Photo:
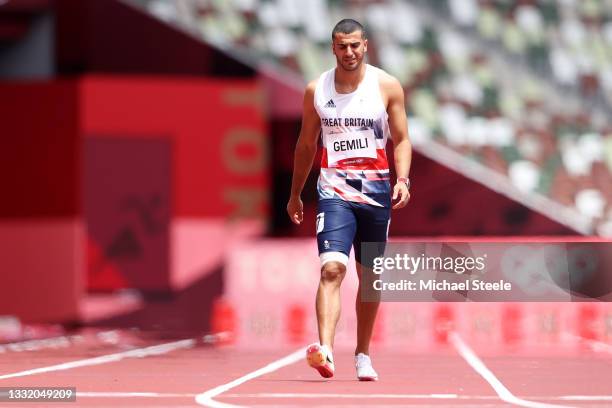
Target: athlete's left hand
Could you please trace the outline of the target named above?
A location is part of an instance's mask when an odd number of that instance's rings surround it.
[[[400,209],[406,206],[409,201],[411,196],[409,192],[408,187],[405,182],[399,182],[394,185],[393,191],[392,201],[399,200],[393,204],[393,209]]]

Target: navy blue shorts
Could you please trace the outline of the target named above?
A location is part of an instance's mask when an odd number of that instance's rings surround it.
[[[390,220],[390,207],[380,207],[333,198],[319,200],[316,223],[318,249],[321,259],[321,266],[325,263],[325,259],[339,261],[347,264],[349,254],[352,246],[354,246],[356,262],[371,268],[372,259],[366,261],[362,259],[361,248],[361,242],[375,242],[379,243],[377,251],[381,252],[377,256],[382,255],[387,240]],[[341,256],[335,258],[333,253],[340,253],[346,255],[346,260]],[[330,259],[323,254],[330,254]]]

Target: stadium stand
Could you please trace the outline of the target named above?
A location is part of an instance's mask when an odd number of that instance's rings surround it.
[[[439,10],[445,10],[456,24],[473,30],[479,35],[493,44],[498,44],[542,75],[549,76],[560,85],[574,90],[588,98],[598,98],[609,106],[612,101],[612,45],[612,7],[609,2],[597,0],[580,1],[570,0],[557,1],[553,0],[508,2],[504,1],[443,0],[427,2],[430,6],[434,6]]]
[[[266,63],[298,73],[306,81],[333,65],[333,56],[329,50],[329,27],[342,17],[350,16],[364,21],[372,39],[368,60],[398,77],[406,92],[412,140],[419,151],[517,200],[582,233],[609,236],[612,232],[612,130],[608,119],[612,89],[612,22],[612,6],[602,1],[522,1],[510,3],[501,1],[451,0],[421,1],[410,3],[398,1],[283,0],[273,1],[251,0],[218,1],[214,0],[133,0],[162,19],[202,36],[207,42],[240,54],[257,64]]]

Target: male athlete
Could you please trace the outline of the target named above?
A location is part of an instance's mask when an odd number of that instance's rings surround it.
[[[332,34],[332,50],[337,62],[336,66],[307,85],[304,96],[302,125],[295,152],[291,195],[287,205],[288,216],[298,226],[303,220],[303,204],[300,196],[312,166],[320,134],[323,146],[320,176],[318,180],[318,192],[319,196],[316,227],[321,266],[320,281],[316,297],[319,343],[310,345],[307,350],[307,362],[324,377],[328,378],[334,375],[333,348],[335,330],[340,314],[340,285],[345,275],[351,247],[355,250],[356,265],[360,286],[356,301],[357,329],[357,345],[355,351],[355,361],[358,380],[373,381],[379,379],[369,357],[369,345],[379,302],[361,302],[359,297],[363,273],[371,273],[371,265],[362,265],[361,242],[379,242],[384,244],[387,240],[391,209],[403,208],[410,199],[408,176],[412,152],[408,136],[403,89],[397,80],[383,71],[365,63],[364,58],[368,43],[363,26],[355,20],[343,19],[334,27]],[[392,191],[385,145],[390,134],[394,145],[395,169],[398,177]]]

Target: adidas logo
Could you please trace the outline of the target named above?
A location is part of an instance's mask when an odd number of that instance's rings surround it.
[[[334,108],[337,106],[334,103],[333,99],[331,99],[323,106],[326,108]]]

